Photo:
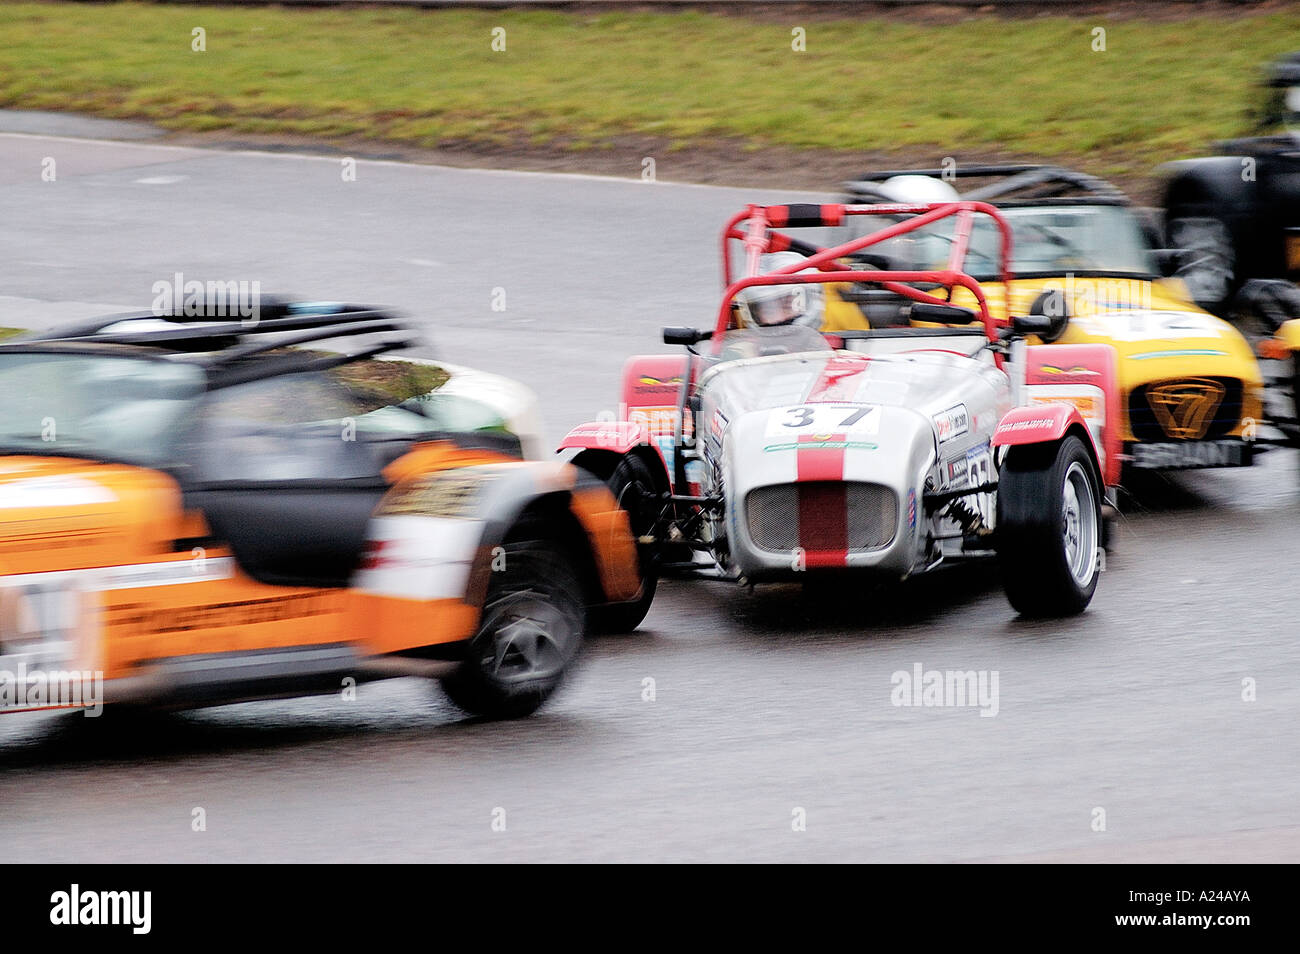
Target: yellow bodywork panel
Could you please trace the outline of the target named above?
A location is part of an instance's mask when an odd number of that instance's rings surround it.
[[[1138,386],[1200,378],[1233,378],[1242,381],[1241,421],[1227,436],[1240,436],[1262,416],[1264,382],[1249,342],[1233,325],[1199,308],[1189,300],[1181,280],[1062,277],[1056,278],[1014,279],[1008,288],[1001,282],[981,283],[991,314],[1000,324],[1013,315],[1027,313],[1035,299],[1045,291],[1062,291],[1071,319],[1065,333],[1054,343],[1067,344],[1099,343],[1113,345],[1118,355],[1118,382],[1127,408],[1127,395]],[[870,327],[856,305],[843,301],[829,285],[824,330],[830,332]],[[968,289],[956,288],[952,296],[953,304],[975,309],[978,302]],[[1282,328],[1292,349],[1300,348],[1300,321],[1292,321]],[[1135,440],[1125,412],[1121,437],[1125,442]]]

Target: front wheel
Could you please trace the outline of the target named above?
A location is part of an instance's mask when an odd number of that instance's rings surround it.
[[[443,680],[443,688],[454,703],[471,714],[494,719],[512,719],[527,716],[541,706],[557,688],[580,647],[585,627],[585,609],[582,587],[565,550],[546,539],[529,538],[506,542],[502,569],[493,571],[478,630],[457,669]]]
[[[1081,440],[1069,435],[1056,445],[1011,447],[1001,470],[997,498],[997,553],[1007,597],[1017,612],[1028,617],[1059,617],[1079,614],[1089,605],[1098,582],[1101,531],[1100,492],[1094,464]]]

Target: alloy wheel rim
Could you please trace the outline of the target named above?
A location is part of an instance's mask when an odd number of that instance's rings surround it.
[[[538,594],[525,591],[507,595],[492,606],[484,631],[486,638],[483,643],[481,664],[486,674],[499,682],[520,682],[557,676],[567,663],[573,641],[573,624],[563,613]]]
[[[1063,543],[1066,562],[1072,576],[1079,586],[1087,587],[1096,571],[1097,529],[1097,511],[1092,483],[1084,467],[1076,460],[1067,470],[1064,482],[1062,508]]]

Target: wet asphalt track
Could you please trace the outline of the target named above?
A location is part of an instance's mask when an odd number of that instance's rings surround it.
[[[431,684],[409,680],[363,685],[355,703],[329,697],[149,717],[9,716],[0,721],[0,836],[13,858],[68,861],[483,860],[1300,860],[1300,656],[1295,567],[1300,564],[1300,460],[1281,451],[1251,471],[1201,474],[1145,487],[1129,511],[1090,613],[1055,624],[1017,623],[988,572],[964,567],[887,590],[805,594],[796,586],[743,591],[723,584],[667,583],[640,632],[592,641],[580,672],[544,712],[516,724],[464,722]],[[396,305],[428,328],[439,356],[519,377],[541,394],[550,435],[615,405],[619,365],[634,350],[655,350],[661,324],[704,323],[717,289],[716,228],[752,191],[361,163],[357,182],[342,182],[339,161],[0,135],[0,325],[30,325],[150,304],[153,283],[181,270],[188,279],[261,280],[263,290]],[[891,673],[924,669],[997,670],[1000,712],[892,706]],[[57,181],[40,181],[43,158],[56,159]],[[505,288],[507,311],[491,311],[492,289]],[[1255,679],[1257,700],[1242,701],[1242,679]],[[194,808],[204,808],[207,831],[191,830]],[[1105,809],[1106,831],[1093,832],[1094,808]],[[805,810],[807,831],[791,830],[795,809]],[[492,830],[495,808],[505,808],[505,831]],[[648,677],[657,698],[641,699]]]

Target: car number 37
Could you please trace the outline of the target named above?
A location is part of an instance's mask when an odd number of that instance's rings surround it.
[[[799,434],[820,434],[839,433],[872,434],[878,433],[880,420],[879,407],[848,404],[809,404],[774,409],[769,414],[766,432],[767,436]]]

